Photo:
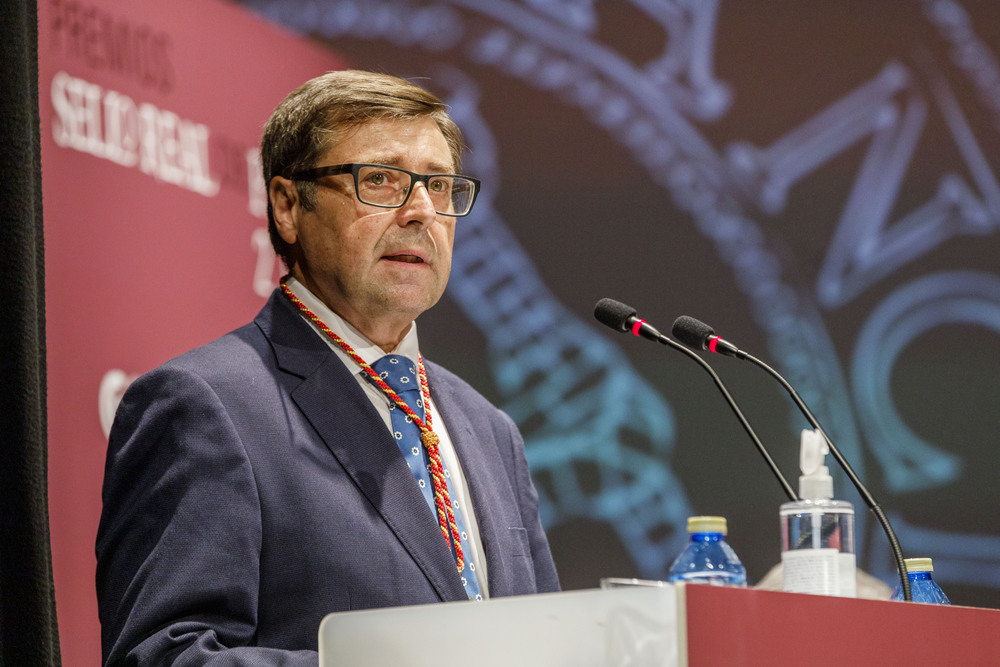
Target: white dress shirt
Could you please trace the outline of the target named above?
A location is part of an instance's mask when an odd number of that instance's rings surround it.
[[[439,451],[445,468],[450,472],[449,485],[452,494],[457,496],[462,508],[462,515],[469,538],[468,542],[483,598],[489,598],[486,562],[482,556],[483,548],[471,496],[461,465],[442,416],[433,410],[433,404],[428,402],[424,409],[431,413],[433,430],[439,439]],[[334,312],[300,282],[290,277],[287,281],[287,285],[294,295],[328,327],[344,340],[370,366],[387,353],[371,341],[352,325]],[[313,322],[303,315],[316,332],[335,352],[355,378],[383,419],[388,430],[392,432],[389,397],[368,379],[367,375],[355,360]],[[417,368],[419,355],[416,322],[413,322],[408,332],[392,353],[408,357]]]

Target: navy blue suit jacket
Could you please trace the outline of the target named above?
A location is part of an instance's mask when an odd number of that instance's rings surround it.
[[[467,599],[453,560],[432,514],[381,417],[344,364],[277,290],[252,323],[169,362],[136,380],[123,397],[111,432],[103,491],[103,509],[97,540],[97,586],[104,658],[109,663],[254,664],[316,664],[317,627],[329,612]],[[435,406],[448,427],[469,484],[487,562],[490,595],[496,597],[558,590],[558,578],[537,513],[537,498],[524,455],[522,439],[512,421],[459,378],[429,361],[426,369]]]

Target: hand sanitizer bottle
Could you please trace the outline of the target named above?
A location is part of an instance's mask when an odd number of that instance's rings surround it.
[[[854,534],[854,509],[850,502],[833,499],[833,483],[824,459],[830,451],[825,439],[818,431],[806,429],[801,435],[799,492],[800,500],[783,504],[780,509],[782,549],[783,591],[856,598],[856,564]]]

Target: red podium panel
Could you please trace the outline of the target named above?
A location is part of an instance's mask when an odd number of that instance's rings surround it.
[[[877,665],[1000,665],[1000,610],[853,599],[705,586],[686,586],[684,601],[686,608],[688,666],[693,667],[724,665],[814,666]]]

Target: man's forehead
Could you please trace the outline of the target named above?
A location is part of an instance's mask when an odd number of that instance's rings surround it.
[[[329,147],[325,154],[327,158],[339,162],[368,162],[390,166],[403,166],[418,161],[427,168],[443,171],[450,170],[453,166],[451,151],[443,134],[432,117],[427,116],[413,119],[380,118],[362,122],[340,130],[331,132]]]

